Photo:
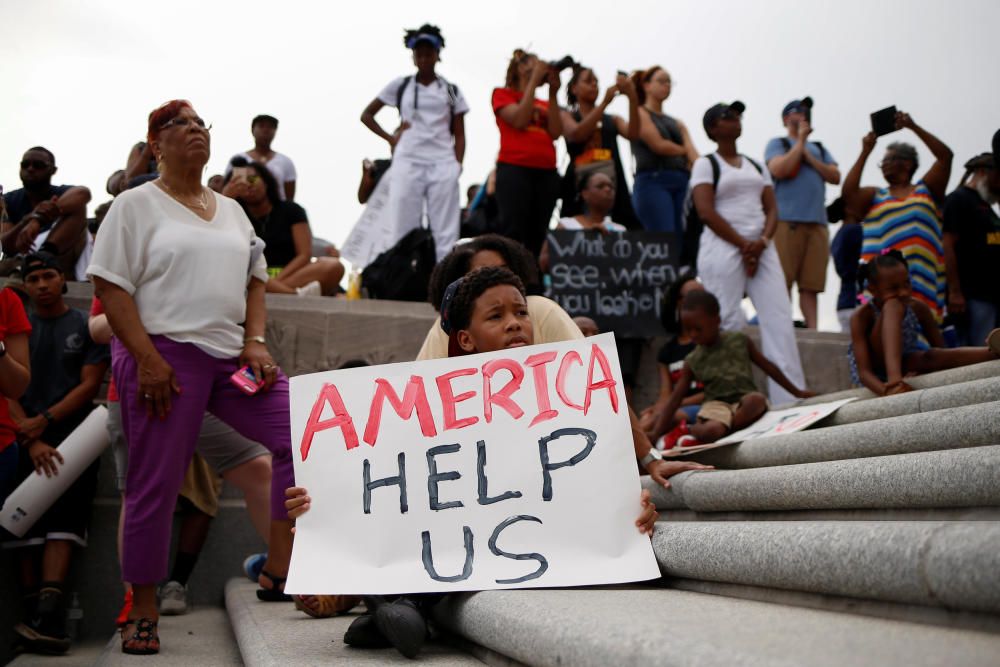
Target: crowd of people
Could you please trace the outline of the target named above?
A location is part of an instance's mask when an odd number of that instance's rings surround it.
[[[713,104],[701,121],[716,150],[700,155],[684,122],[664,112],[672,77],[660,65],[618,76],[602,97],[595,71],[571,60],[548,62],[517,48],[491,101],[501,141],[494,172],[461,209],[459,183],[466,144],[464,116],[471,109],[460,88],[436,72],[446,40],[437,26],[424,25],[403,35],[417,71],[391,80],[364,109],[360,121],[390,146],[391,164],[366,163],[358,198],[365,202],[382,177],[388,186],[387,214],[395,242],[427,223],[437,264],[427,279],[429,299],[439,314],[416,358],[422,360],[581,338],[598,332],[598,322],[573,318],[544,294],[548,232],[561,199],[558,229],[607,234],[636,230],[667,232],[692,241],[687,266],[666,292],[660,315],[668,339],[659,355],[660,391],[654,404],[629,410],[636,464],[663,485],[673,473],[709,467],[662,457],[662,450],[715,441],[759,419],[771,405],[809,396],[796,343],[790,291],[796,285],[805,326],[815,329],[831,251],[843,284],[837,308],[851,337],[850,362],[854,380],[880,396],[909,390],[907,376],[1000,357],[1000,221],[994,208],[1000,193],[1000,131],[993,139],[993,152],[973,157],[957,190],[946,193],[953,158],[949,147],[901,111],[895,127],[913,131],[935,158],[922,176],[914,146],[893,141],[880,161],[885,187],[861,186],[861,174],[878,138],[867,134],[838,201],[826,206],[826,187],[842,181],[838,164],[828,147],[812,139],[811,98],[794,99],[780,111],[784,133],[767,144],[761,162],[739,151],[743,102]],[[62,461],[58,446],[88,415],[110,367],[108,427],[122,502],[118,544],[125,599],[120,619],[123,652],[148,655],[159,651],[158,616],[186,611],[186,585],[217,506],[220,476],[243,492],[251,519],[268,548],[244,563],[262,602],[294,601],[285,593],[295,518],[309,509],[308,491],[295,485],[292,468],[287,381],[265,339],[266,295],[340,296],[344,269],[335,248],[316,249],[305,209],[296,201],[296,169],[290,158],[272,149],[279,120],[264,114],[251,120],[254,147],[233,156],[224,172],[201,183],[211,149],[210,129],[186,100],[171,100],[148,114],[148,133],[106,183],[112,199],[87,223],[88,188],[52,184],[57,170],[54,153],[36,145],[20,160],[22,188],[4,194],[0,233],[8,288],[0,291],[0,470],[0,500],[30,474],[57,475]],[[59,654],[71,646],[65,629],[66,585],[75,546],[83,546],[97,475],[96,461],[24,537],[3,542],[18,553],[24,619],[14,630],[28,649]],[[344,640],[355,646],[393,646],[412,657],[426,636],[426,613],[437,597],[401,595],[365,599],[369,611],[355,620]],[[343,613],[360,602],[353,596],[295,595],[295,606],[313,617]],[[91,280],[95,294],[89,316],[68,307],[63,295],[69,280]],[[760,348],[744,334],[743,296],[750,296],[760,325]],[[630,141],[636,170],[630,194],[617,139]],[[168,550],[175,508],[185,516],[173,564]],[[385,105],[397,109],[400,123],[390,132],[375,118]],[[656,514],[645,495],[637,528],[651,533]],[[570,163],[561,177],[557,169],[556,142],[564,139]],[[606,112],[619,94],[630,102],[627,119]],[[752,364],[769,376],[766,396],[754,383]],[[565,106],[559,100],[562,72],[569,67]],[[826,224],[844,222],[831,247]],[[944,324],[957,324],[956,341],[941,333]]]

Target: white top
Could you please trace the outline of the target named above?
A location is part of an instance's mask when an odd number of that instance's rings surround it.
[[[240,324],[246,319],[246,290],[251,276],[266,282],[267,274],[262,241],[256,237],[251,224],[240,205],[234,200],[214,193],[217,209],[213,219],[208,223],[168,195],[151,181],[118,195],[108,212],[97,236],[88,276],[97,276],[120,287],[133,297],[145,330],[152,335],[163,335],[177,342],[192,343],[210,355],[220,358],[238,357],[243,347],[244,329]]]
[[[249,162],[255,161],[260,162],[265,165],[274,176],[278,183],[278,191],[281,201],[286,199],[284,187],[285,183],[296,181],[297,177],[295,166],[289,157],[281,153],[277,152],[266,162],[255,160],[248,152],[241,152],[232,157],[241,157],[245,159]],[[228,175],[232,170],[231,159],[225,170],[225,175]]]
[[[737,168],[732,166],[716,153],[716,157],[720,168],[720,176],[715,192],[715,209],[741,236],[751,239],[761,236],[766,221],[761,198],[764,187],[774,187],[769,171],[761,164],[763,173],[759,172],[747,158],[740,156],[741,166]],[[701,184],[712,184],[712,169],[708,158],[704,156],[694,161],[690,181],[691,188]],[[704,234],[715,235],[706,225]]]
[[[74,266],[74,272],[73,279],[77,281],[87,281],[86,271],[89,264],[93,248],[93,240],[89,231],[86,234],[86,243]],[[55,230],[58,224],[38,234],[31,248],[31,252],[37,252],[45,242],[50,234]]]
[[[574,217],[561,217],[558,223],[562,229],[576,231],[585,229],[583,225]],[[608,232],[623,232],[627,231],[626,227],[619,223],[612,221],[610,217],[606,217],[600,225]]]
[[[447,82],[439,76],[429,85],[420,84],[414,74],[405,88],[401,101],[400,120],[409,122],[412,126],[403,132],[393,154],[394,159],[399,158],[421,162],[438,162],[450,158],[454,160],[454,138],[451,131],[452,116],[462,115],[469,111],[468,105],[460,90],[455,86],[454,112]],[[398,90],[406,77],[399,77],[388,84],[378,95],[378,99],[387,106],[396,107]]]

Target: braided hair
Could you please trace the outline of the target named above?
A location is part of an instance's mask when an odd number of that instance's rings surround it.
[[[868,285],[874,282],[877,278],[880,269],[901,265],[905,268],[908,268],[907,261],[899,250],[893,249],[887,251],[867,262],[860,265],[857,276],[857,283],[859,292],[864,291]]]

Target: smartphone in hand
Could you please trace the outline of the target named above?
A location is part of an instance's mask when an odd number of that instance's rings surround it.
[[[264,379],[258,380],[249,366],[243,366],[232,375],[230,380],[235,386],[248,395],[254,395],[264,386]]]

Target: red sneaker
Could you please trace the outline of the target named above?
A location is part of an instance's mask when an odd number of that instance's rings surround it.
[[[133,606],[133,590],[130,588],[125,592],[123,606],[116,620],[116,626],[119,628],[123,628],[128,622],[130,613]]]
[[[677,445],[679,439],[690,434],[687,422],[683,422],[666,434],[661,441],[663,446],[661,451],[672,449]]]

